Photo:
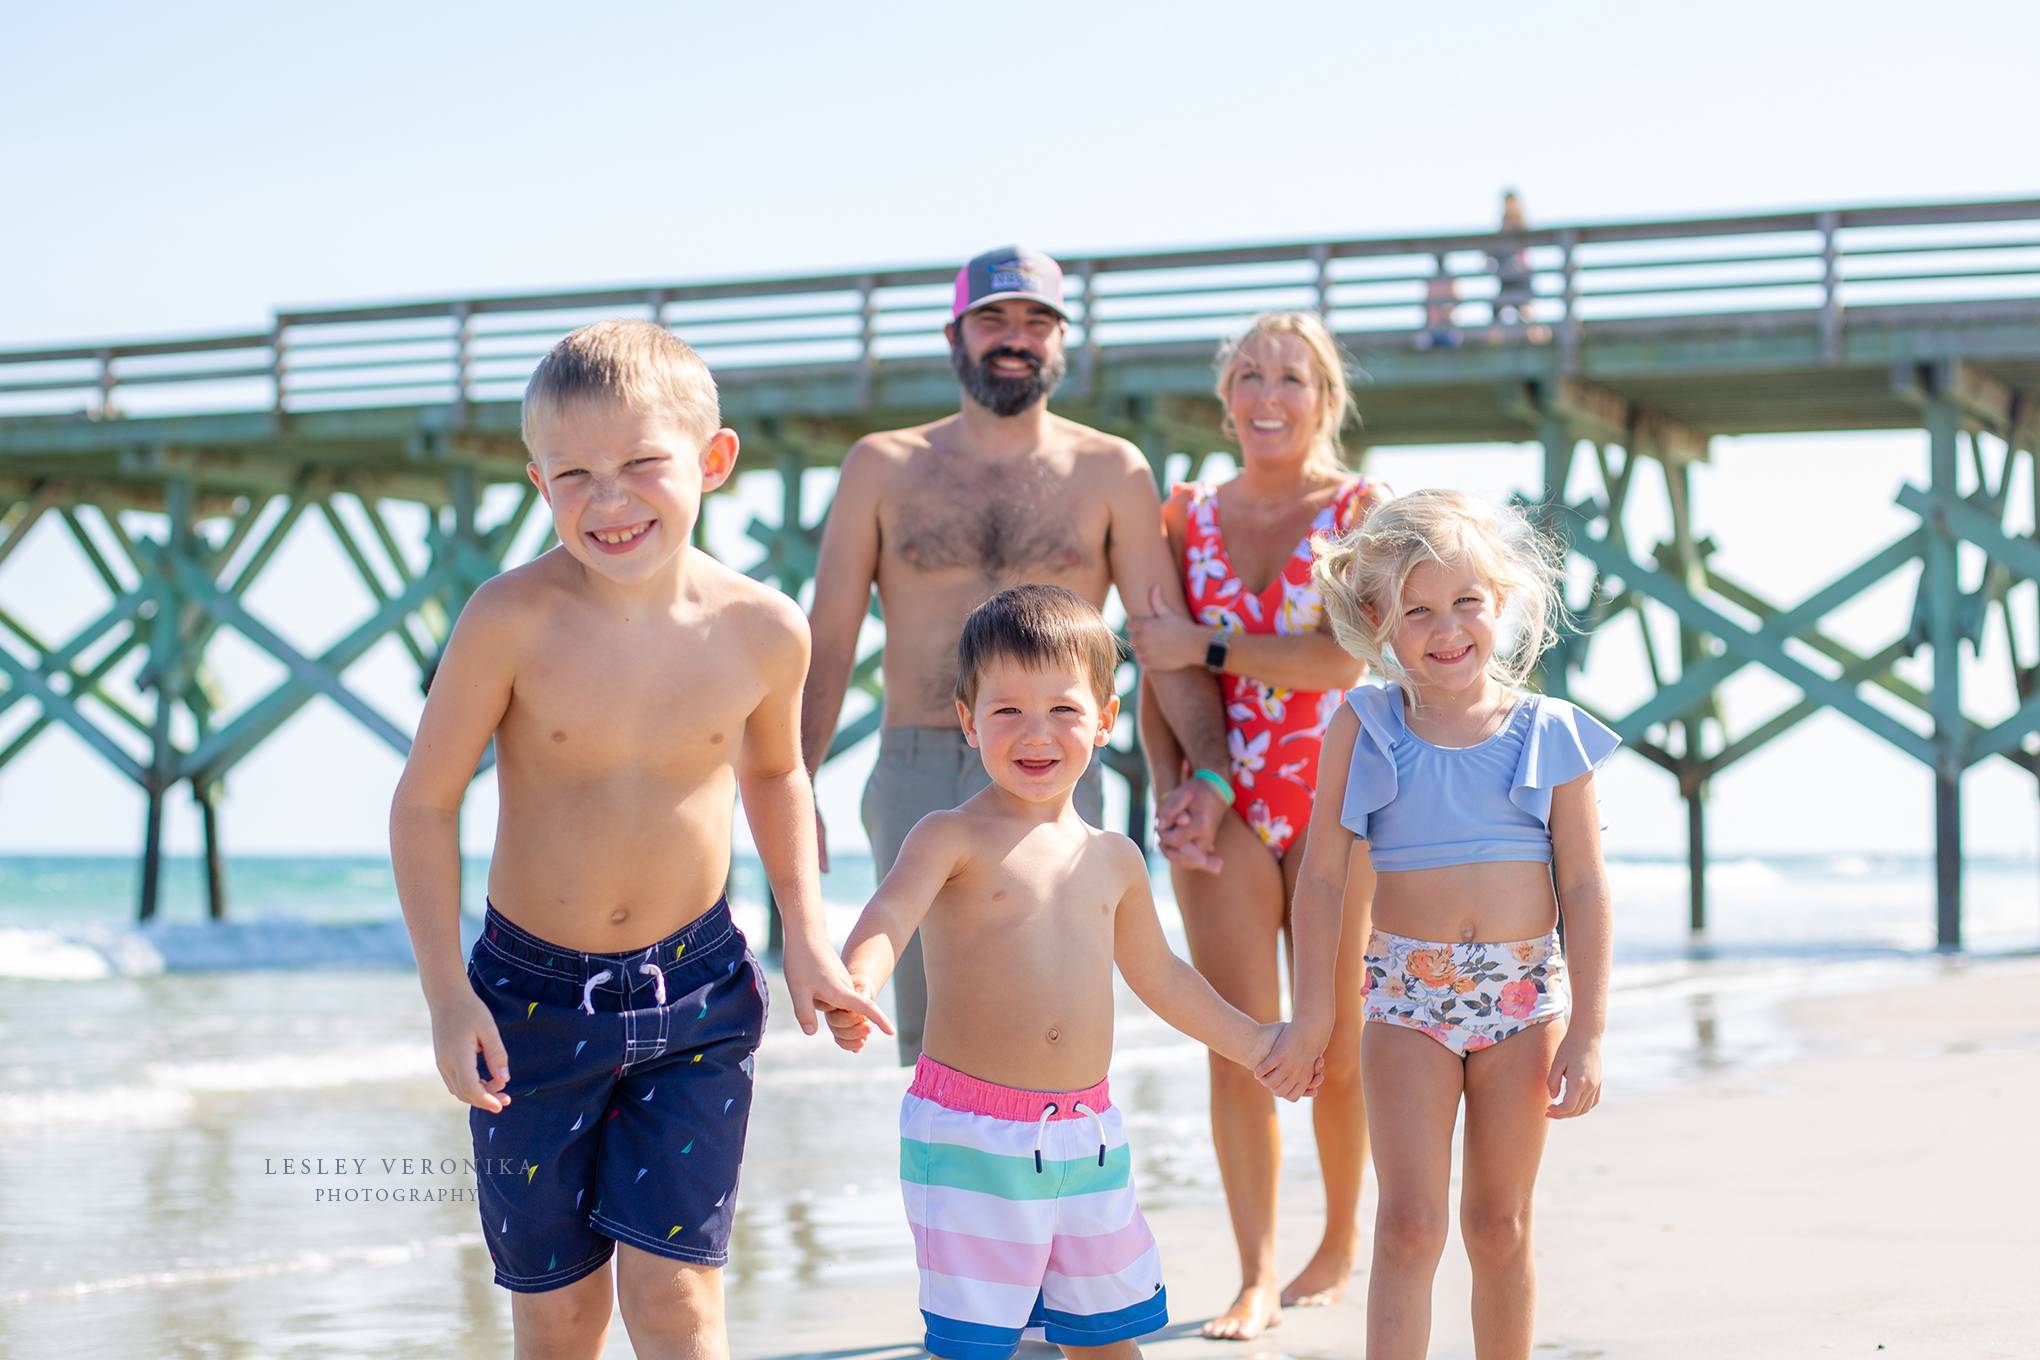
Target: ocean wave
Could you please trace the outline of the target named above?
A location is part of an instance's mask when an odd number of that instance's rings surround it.
[[[367,1083],[438,1079],[431,1044],[420,1042],[318,1052],[296,1052],[267,1057],[181,1063],[149,1063],[142,1068],[151,1088],[199,1094],[256,1094],[284,1090],[312,1090]]]
[[[407,1264],[431,1252],[481,1244],[480,1232],[441,1235],[402,1242],[321,1251],[309,1250],[289,1256],[128,1274],[29,1291],[0,1294],[0,1306],[27,1303],[42,1299],[87,1297],[130,1290],[171,1288],[330,1270],[350,1266],[386,1267]]]
[[[141,1066],[141,1083],[0,1089],[0,1130],[24,1134],[55,1132],[82,1127],[165,1128],[190,1120],[200,1099],[321,1090],[361,1084],[421,1082],[437,1086],[431,1045],[421,1042],[256,1057],[185,1062],[150,1062]]]
[[[166,1128],[186,1121],[194,1110],[195,1098],[191,1091],[164,1087],[129,1085],[23,1090],[14,1088],[0,1094],[0,1129],[16,1133],[45,1133],[81,1127],[112,1126],[128,1129]]]
[[[345,924],[320,923],[285,916],[251,920],[208,923],[155,923],[144,927],[0,928],[0,978],[68,982],[186,972],[280,969],[410,968],[414,963],[407,932],[401,919]],[[470,941],[479,928],[477,921],[463,919],[463,934]]]

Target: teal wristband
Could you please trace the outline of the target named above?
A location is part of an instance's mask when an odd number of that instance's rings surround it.
[[[1229,808],[1235,801],[1235,792],[1228,779],[1215,771],[1201,768],[1195,771],[1193,777],[1208,782]]]

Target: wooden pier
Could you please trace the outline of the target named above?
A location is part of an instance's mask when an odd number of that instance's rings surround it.
[[[1591,674],[1598,634],[1637,626],[1656,692],[1631,710],[1601,715],[1677,782],[1689,808],[1694,929],[1705,924],[1705,806],[1711,777],[1827,708],[1935,772],[1938,940],[1961,943],[1961,773],[1996,756],[2040,776],[2040,476],[2040,199],[1542,227],[1528,231],[1285,243],[1110,257],[1062,256],[1073,294],[1070,371],[1055,408],[1134,439],[1153,461],[1223,448],[1211,386],[1212,344],[1264,309],[1320,311],[1363,368],[1364,438],[1371,446],[1527,442],[1544,454],[1538,513],[1582,564],[1570,606],[1588,627],[1547,664],[1552,690]],[[156,910],[164,798],[184,783],[203,808],[216,914],[225,910],[215,817],[222,779],[315,696],[327,697],[400,752],[408,734],[350,689],[348,668],[393,633],[427,677],[461,604],[505,559],[538,499],[527,490],[508,513],[484,523],[483,492],[524,479],[516,400],[537,357],[574,325],[619,313],[659,319],[699,348],[718,372],[726,419],[744,433],[748,473],[782,479],[781,517],[748,526],[765,553],[755,572],[797,596],[812,574],[820,527],[799,518],[799,474],[837,461],[857,435],[953,411],[957,391],[941,336],[954,264],[797,278],[696,282],[278,312],[262,329],[230,334],[0,352],[0,770],[54,723],[66,726],[147,794],[140,915]],[[1691,498],[1715,435],[1852,430],[1920,430],[1929,454],[1924,482],[1890,489],[1916,524],[1800,601],[1773,600],[1710,563],[1735,523],[1696,523]],[[301,654],[246,606],[247,589],[308,516],[332,530],[376,603],[318,656]],[[103,612],[69,638],[40,638],[6,604],[37,584],[5,571],[6,557],[44,520],[60,524],[107,593]],[[1831,616],[1894,575],[1914,588],[1912,616],[1883,647],[1860,651],[1831,636]],[[207,646],[225,628],[282,663],[282,681],[228,712],[208,679]],[[1757,723],[1730,728],[1716,700],[1721,684],[1748,665],[1785,679],[1800,697]],[[1965,708],[1965,678],[1988,631],[2003,630],[2018,706],[1988,718]],[[1494,324],[1495,259],[1525,254],[1538,298],[1529,324]],[[1664,542],[1636,542],[1627,526],[1642,494],[1661,495],[1672,529]],[[422,543],[393,529],[392,502],[431,511]],[[839,733],[836,754],[875,730],[872,712]],[[877,693],[877,654],[857,664],[857,684]],[[1932,659],[1926,684],[1900,672],[1916,654]],[[1112,763],[1139,786],[1138,759],[1121,749]],[[2013,503],[2021,458],[2031,502]]]

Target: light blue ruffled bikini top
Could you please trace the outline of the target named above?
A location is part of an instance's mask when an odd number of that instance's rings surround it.
[[[1399,688],[1368,685],[1350,690],[1346,700],[1359,718],[1341,814],[1341,824],[1368,842],[1377,871],[1415,870],[1491,861],[1551,862],[1550,818],[1553,789],[1603,765],[1621,742],[1614,732],[1568,702],[1536,695],[1522,695],[1497,732],[1476,745],[1457,749],[1433,745],[1408,730]]]

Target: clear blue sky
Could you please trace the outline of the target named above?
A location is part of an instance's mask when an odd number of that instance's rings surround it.
[[[1730,0],[1698,9],[1628,4],[1462,5],[1418,11],[1349,4],[1123,6],[1043,4],[1003,13],[917,3],[856,10],[815,5],[416,6],[80,5],[19,8],[0,21],[0,346],[259,327],[277,305],[956,260],[1002,239],[1073,251],[1489,225],[1500,185],[1517,184],[1543,222],[2030,193],[2032,9],[2024,4],[1793,6]],[[1921,462],[1918,438],[1882,436],[1838,441],[1722,440],[1701,503],[1738,574],[1801,592],[1896,529],[1890,494]],[[1826,717],[1718,786],[1717,837],[1728,848],[1925,848],[1929,833],[1924,774]],[[394,759],[325,706],[313,708],[230,784],[229,841],[235,849],[376,848]],[[0,774],[0,850],[133,846],[140,801],[63,735]],[[338,554],[316,536],[288,552],[255,604],[316,641],[360,608]],[[0,600],[56,630],[95,599],[77,560],[44,535],[0,570]],[[1383,451],[1373,466],[1397,483],[1507,488],[1532,470],[1524,453]],[[1969,781],[1978,846],[2030,851],[2037,823],[2030,780],[1996,769]],[[1639,845],[1673,847],[1683,831],[1665,779],[1635,760],[1611,782]],[[379,653],[357,678],[401,715],[416,689],[395,656]],[[1759,717],[1783,688],[1749,681],[1731,695]],[[847,824],[856,769],[823,782]],[[487,796],[474,798],[469,840],[486,845]],[[248,687],[265,674],[242,650],[229,662]]]

